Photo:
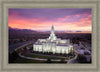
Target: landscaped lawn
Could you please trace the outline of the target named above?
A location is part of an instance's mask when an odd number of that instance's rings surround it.
[[[35,58],[48,59],[63,59],[68,60],[73,58],[74,57],[65,58],[67,57],[63,58],[59,57],[48,56],[44,55],[46,56],[39,55],[29,54],[23,54],[23,56]]]
[[[19,57],[20,58],[18,58],[13,62],[16,63],[45,63],[45,61],[41,61],[28,59]]]
[[[35,58],[48,59],[64,59],[62,58],[55,57],[47,56],[36,55],[28,54],[24,54],[24,56]]]
[[[49,61],[43,61],[35,60],[27,59],[19,57],[12,63],[43,63],[41,64],[46,63],[54,63],[52,64],[57,63],[68,63],[66,62],[58,61],[60,62],[56,61],[52,61],[48,62]]]

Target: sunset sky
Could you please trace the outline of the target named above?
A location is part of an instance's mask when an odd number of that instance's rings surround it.
[[[38,9],[40,8],[30,9],[19,9],[15,8],[17,9],[9,9],[9,14],[8,12],[9,16],[8,21],[8,26],[12,28],[25,29],[37,30],[42,31],[46,31],[50,30],[51,26],[54,25],[55,29],[55,30],[60,31],[91,31],[92,29],[92,10],[90,9],[63,9],[57,8],[59,9],[55,8],[44,8]]]

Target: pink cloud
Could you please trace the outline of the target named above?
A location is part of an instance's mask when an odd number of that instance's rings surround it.
[[[58,21],[64,21],[71,17],[72,16],[64,16],[66,17],[58,18]]]
[[[74,16],[79,17],[81,16],[77,14],[77,15]]]

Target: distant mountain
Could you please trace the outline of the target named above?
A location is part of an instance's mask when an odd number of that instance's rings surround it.
[[[75,31],[78,32],[83,32],[81,31]]]
[[[9,27],[9,35],[20,35],[27,34],[31,34],[36,33],[34,34],[39,33],[45,34],[46,33],[50,33],[50,31],[41,31],[37,30],[39,31],[27,29],[21,29],[13,28]],[[55,33],[92,33],[88,31],[69,31],[71,30],[67,31],[56,31],[55,29]]]
[[[21,29],[13,28],[9,27],[9,34],[28,34],[37,33],[37,31],[28,29]]]

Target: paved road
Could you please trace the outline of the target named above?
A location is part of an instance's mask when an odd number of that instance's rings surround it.
[[[20,54],[22,53],[19,53],[19,56],[23,58],[35,60],[46,61],[47,61],[47,59],[43,59],[37,58],[27,57]],[[51,61],[61,61],[61,59],[51,59]],[[64,60],[67,61],[69,60]]]
[[[9,52],[13,52],[16,48],[20,48],[18,47],[25,45],[32,43],[35,43],[32,41],[26,41],[28,42],[23,42],[15,44],[9,46]]]
[[[67,64],[76,63],[77,63],[76,58],[77,60],[77,54],[75,54],[75,57],[71,59],[67,62]]]

